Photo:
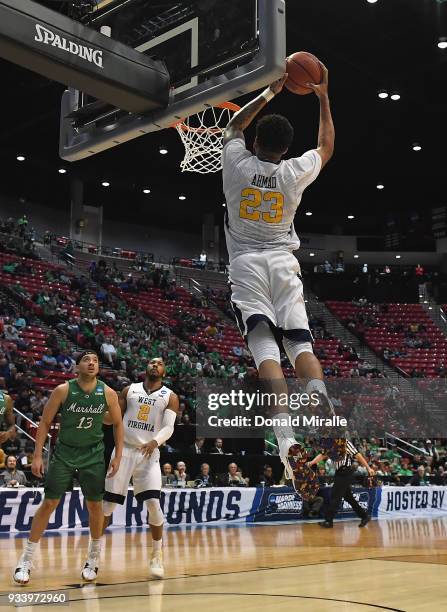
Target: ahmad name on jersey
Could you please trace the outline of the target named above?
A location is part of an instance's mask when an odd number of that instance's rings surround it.
[[[294,227],[294,218],[304,191],[317,177],[321,169],[321,157],[316,150],[309,151],[297,158],[284,159],[277,163],[261,160],[246,149],[244,139],[236,138],[226,144],[222,152],[223,186],[227,204],[225,230],[230,262],[241,254],[270,250],[293,251],[299,249],[300,243]]]

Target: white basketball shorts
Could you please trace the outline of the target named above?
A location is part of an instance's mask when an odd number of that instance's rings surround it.
[[[268,322],[277,340],[281,341],[283,337],[299,342],[314,342],[309,327],[303,294],[303,285],[300,275],[300,267],[298,261],[291,252],[282,250],[268,250],[242,254],[235,258],[231,263],[229,269],[229,277],[232,293],[232,304],[240,332],[244,338],[256,326],[259,321],[264,320]]]
[[[150,498],[159,497],[162,483],[161,476],[161,471],[158,457],[153,457],[145,458],[142,454],[139,448],[124,446],[123,453],[118,472],[112,477],[106,478],[104,500],[120,504],[123,504],[127,495],[129,485],[132,477],[135,498],[140,502]],[[115,456],[115,451],[113,451],[111,459]]]

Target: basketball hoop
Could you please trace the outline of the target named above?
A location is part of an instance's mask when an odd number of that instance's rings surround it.
[[[198,113],[180,121],[173,126],[178,131],[185,148],[185,156],[180,165],[182,172],[190,171],[204,174],[219,172],[222,168],[221,159],[223,144],[223,136],[225,128],[234,113],[240,110],[239,106],[229,101],[215,106],[211,106]]]

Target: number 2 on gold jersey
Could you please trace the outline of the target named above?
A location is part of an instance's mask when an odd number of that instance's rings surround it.
[[[242,191],[241,195],[244,199],[240,202],[240,218],[256,221],[260,221],[261,215],[263,221],[269,223],[276,224],[281,222],[283,217],[284,198],[281,192],[267,192],[263,194],[259,189],[247,188]],[[262,201],[269,202],[271,207],[268,212],[262,212],[256,209],[261,205]]]
[[[147,421],[151,406],[143,404],[140,406],[137,418],[140,421]]]

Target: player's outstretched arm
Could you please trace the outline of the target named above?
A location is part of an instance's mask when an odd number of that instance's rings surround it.
[[[149,443],[145,444],[141,447],[141,452],[145,457],[149,457],[155,449],[160,446],[172,436],[177,415],[180,414],[179,401],[178,397],[175,393],[171,393],[168,404],[164,411],[162,425],[160,430]]]
[[[327,458],[327,456],[322,454],[318,454],[314,459],[307,463],[308,466],[311,467],[317,464],[322,461],[326,460]]]
[[[115,444],[115,453],[114,457],[110,463],[109,470],[107,476],[110,477],[115,475],[119,468],[122,456],[124,441],[124,430],[122,418],[122,414],[117,394],[114,390],[107,386],[105,388],[105,393],[108,406],[108,410],[111,422],[114,428],[113,428]]]
[[[237,138],[244,138],[243,133],[246,128],[250,125],[253,120],[258,114],[274,96],[282,91],[284,85],[289,75],[285,74],[280,79],[276,81],[268,88],[234,115],[226,127],[224,134],[224,145],[231,140]]]
[[[328,91],[328,69],[320,62],[323,72],[323,78],[322,83],[318,85],[310,83],[308,85],[315,93],[319,99],[320,105],[320,119],[317,151],[320,155],[322,160],[322,167],[324,167],[333,155],[335,142],[335,130],[331,113]]]
[[[39,478],[43,476],[42,450],[47,438],[50,427],[60,407],[66,399],[68,395],[68,383],[63,383],[65,384],[58,385],[52,392],[43,410],[40,422],[37,430],[35,447],[31,469],[32,473]]]

